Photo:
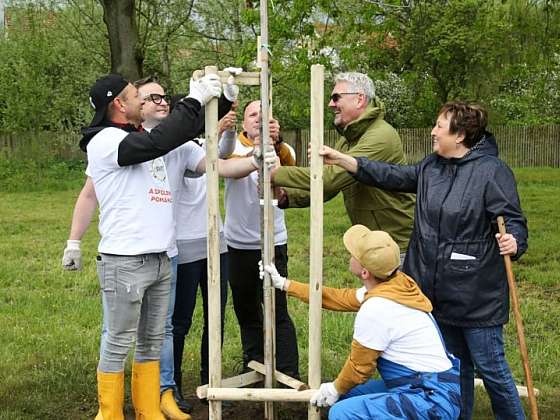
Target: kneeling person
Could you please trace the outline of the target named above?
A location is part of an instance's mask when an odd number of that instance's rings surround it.
[[[361,225],[355,225],[345,232],[343,241],[351,255],[349,269],[364,285],[358,289],[340,289],[324,287],[322,293],[322,307],[330,310],[358,312],[356,317],[350,355],[335,381],[322,384],[310,401],[317,406],[332,406],[328,419],[382,418],[457,419],[460,408],[459,360],[447,352],[436,323],[431,314],[432,305],[410,277],[399,271],[400,255],[398,246],[385,231],[372,231]],[[274,266],[266,266],[265,270],[271,274],[273,284],[306,303],[309,299],[309,285],[280,277]],[[376,366],[383,380],[370,380]]]

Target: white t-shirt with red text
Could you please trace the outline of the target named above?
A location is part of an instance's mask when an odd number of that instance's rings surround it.
[[[114,127],[110,127],[102,130],[92,138],[87,147],[88,163],[86,174],[92,178],[100,208],[99,227],[101,238],[98,248],[98,252],[119,255],[136,255],[167,251],[172,240],[174,231],[172,200],[172,194],[164,161],[162,157],[146,162],[122,167],[117,163],[119,143],[128,135],[126,131]]]

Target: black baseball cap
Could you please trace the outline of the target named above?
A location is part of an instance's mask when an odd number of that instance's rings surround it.
[[[91,104],[95,111],[95,115],[89,127],[99,126],[105,118],[107,107],[123,90],[129,83],[129,82],[120,75],[116,74],[109,74],[97,80],[96,81],[90,90],[90,95],[89,99]]]

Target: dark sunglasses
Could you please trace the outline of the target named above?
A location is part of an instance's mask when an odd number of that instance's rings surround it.
[[[153,94],[146,95],[144,98],[145,101],[150,101],[157,105],[161,104],[164,99],[168,105],[170,101],[170,97],[167,95],[162,95],[155,93],[151,93]]]
[[[351,95],[362,94],[359,92],[344,92],[340,93],[335,93],[330,96],[330,100],[336,103],[341,99],[343,95]]]

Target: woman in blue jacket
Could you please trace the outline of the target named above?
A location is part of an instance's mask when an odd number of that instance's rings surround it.
[[[360,182],[388,190],[417,193],[414,226],[404,264],[403,271],[415,279],[434,306],[433,314],[438,322],[449,350],[461,360],[462,419],[471,419],[474,399],[474,366],[482,378],[491,400],[493,411],[497,419],[525,419],[524,414],[504,352],[503,337],[503,325],[508,321],[509,311],[508,284],[502,255],[509,255],[515,260],[527,250],[527,225],[521,209],[514,176],[509,167],[497,158],[498,152],[494,137],[486,130],[487,112],[479,105],[456,101],[445,104],[441,109],[431,134],[434,152],[415,165],[398,165],[348,156],[327,147],[322,152],[325,164],[335,164],[349,171]],[[500,215],[505,217],[507,234],[499,235],[496,220]]]

